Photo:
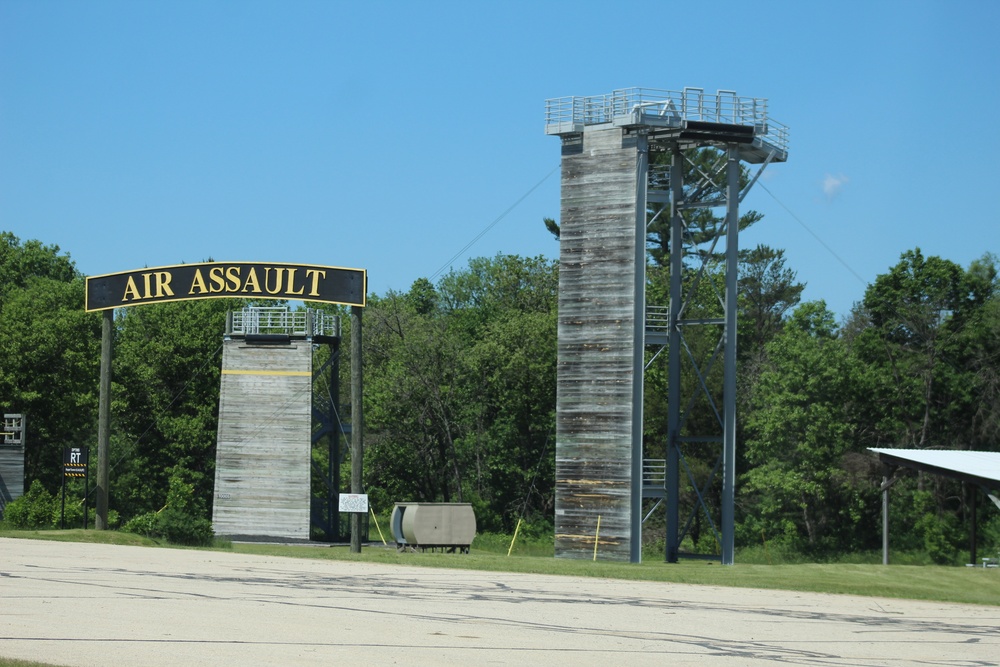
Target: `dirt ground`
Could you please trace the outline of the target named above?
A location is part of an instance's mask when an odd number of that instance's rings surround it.
[[[833,595],[550,576],[447,570],[332,561],[316,561],[213,552],[0,539],[0,656],[76,666],[401,664],[410,665],[659,665],[1000,665],[1000,608]]]

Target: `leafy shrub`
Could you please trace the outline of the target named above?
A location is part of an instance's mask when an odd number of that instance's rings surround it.
[[[140,535],[153,538],[156,531],[158,513],[154,512],[150,512],[132,518],[122,526],[121,530],[128,533]]]
[[[134,517],[123,526],[122,531],[158,539],[164,539],[171,543],[194,546],[211,545],[214,535],[211,522],[207,519],[204,504],[194,493],[194,485],[184,480],[184,469],[175,469],[171,476],[166,505],[158,512],[152,512]]]
[[[34,480],[27,493],[7,504],[4,510],[4,518],[7,524],[13,528],[27,530],[53,527],[53,518],[59,510],[55,498],[44,487],[39,480]]]
[[[211,522],[203,516],[199,516],[168,506],[159,513],[156,529],[159,535],[171,543],[195,546],[211,545],[214,535]]]
[[[1000,558],[1000,513],[992,512],[990,517],[980,531],[980,549],[982,557]]]
[[[96,508],[92,506],[88,507],[86,523],[83,517],[83,503],[79,498],[71,499],[67,498],[66,502],[64,520],[61,504],[58,500],[54,502],[54,511],[52,521],[52,525],[56,527],[63,525],[68,529],[95,526]],[[115,528],[119,525],[120,518],[117,511],[109,509],[107,518],[108,528]]]
[[[915,532],[923,538],[922,548],[936,564],[957,564],[959,555],[954,536],[956,532],[953,518],[946,515],[942,516],[935,511],[935,502],[932,494],[926,491],[916,491],[913,497],[913,506],[917,514],[917,519],[914,525]]]

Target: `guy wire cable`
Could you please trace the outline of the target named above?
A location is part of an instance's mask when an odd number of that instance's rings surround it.
[[[560,168],[561,164],[557,164],[554,168],[490,223],[477,235],[438,269],[429,279],[431,282],[448,268],[460,257],[480,239],[502,220],[523,201],[538,188]]]

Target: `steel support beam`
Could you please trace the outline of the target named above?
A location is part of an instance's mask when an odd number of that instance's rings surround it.
[[[679,511],[680,455],[679,429],[681,410],[681,337],[679,320],[682,308],[683,270],[683,240],[684,222],[681,210],[684,198],[683,189],[684,157],[676,143],[673,148],[673,158],[670,171],[671,199],[670,253],[669,257],[670,275],[670,293],[668,347],[668,432],[666,476],[667,517],[666,562],[677,562],[679,553],[680,527]]]
[[[725,332],[723,406],[724,432],[723,471],[721,508],[721,556],[723,565],[732,565],[734,561],[734,515],[736,450],[737,336],[739,197],[740,158],[735,143],[728,146],[726,172],[727,177],[726,196],[727,209],[726,216],[726,253]]]
[[[737,145],[727,145],[721,162],[713,167],[713,173],[700,173],[700,181],[693,189],[694,201],[685,192],[684,174],[685,158],[682,149],[675,143],[670,174],[671,199],[670,258],[670,294],[668,348],[668,432],[665,491],[666,503],[666,561],[677,562],[680,552],[680,545],[698,512],[704,512],[712,529],[718,524],[719,556],[724,565],[734,563],[736,431],[736,381],[739,227],[741,156]],[[719,295],[722,317],[704,317],[686,318],[687,302],[697,291],[693,288],[684,292],[686,212],[705,206],[726,206],[724,221],[710,247],[702,253],[702,259],[713,255],[718,242],[725,241],[723,287]],[[700,486],[689,469],[687,475],[699,500],[685,522],[680,519],[680,487],[684,465],[683,444],[693,442],[719,442],[721,451],[711,474]],[[705,359],[697,359],[685,341],[684,330],[694,326],[723,327],[715,350]],[[701,396],[714,411],[721,433],[682,433],[689,414]],[[721,470],[720,516],[713,518],[704,498],[716,473]],[[722,396],[712,396],[707,377],[717,361],[723,365]],[[699,385],[692,395],[684,395],[682,365],[688,360]],[[694,278],[695,285],[707,277],[704,264]],[[713,183],[718,183],[713,194]]]
[[[634,309],[632,393],[631,502],[629,560],[633,563],[641,563],[642,502],[643,498],[643,411],[644,399],[645,340],[646,228],[646,194],[648,182],[648,140],[645,134],[639,134],[637,138],[635,211],[634,274]]]

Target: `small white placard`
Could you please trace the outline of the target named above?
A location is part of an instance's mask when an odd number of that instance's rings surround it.
[[[367,513],[369,509],[367,494],[339,494],[339,511],[351,513]]]

